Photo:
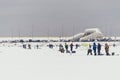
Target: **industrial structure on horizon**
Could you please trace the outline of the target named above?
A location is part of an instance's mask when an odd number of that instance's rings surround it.
[[[96,40],[100,40],[104,38],[104,36],[102,32],[97,28],[90,28],[92,29],[87,29],[82,33],[80,33],[68,38],[69,40],[76,41],[87,41]]]
[[[59,42],[64,41],[62,42],[67,41],[78,41],[76,42],[83,41],[88,41],[101,40],[105,38],[106,38],[101,31],[97,28],[89,28],[91,29],[87,29],[82,33],[77,34],[70,37],[49,37],[51,36],[47,37],[32,37],[34,36],[30,37],[8,37],[0,38],[0,41],[12,41],[19,42],[24,41],[27,42],[25,41],[30,42],[49,42],[47,41],[54,42]]]

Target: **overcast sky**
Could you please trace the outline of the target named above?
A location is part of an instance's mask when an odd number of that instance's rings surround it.
[[[120,33],[120,1],[118,0],[0,0],[0,36],[9,36],[13,35],[14,36],[18,36],[20,33],[20,36],[31,36],[33,30],[33,35],[36,36],[48,36],[49,33],[49,36],[61,36],[62,32],[64,36],[71,36],[74,34],[82,32],[87,28],[92,28],[97,27],[106,35],[119,35]]]

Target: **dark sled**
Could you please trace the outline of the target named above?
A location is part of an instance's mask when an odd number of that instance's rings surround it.
[[[72,53],[76,53],[76,51],[72,51]]]

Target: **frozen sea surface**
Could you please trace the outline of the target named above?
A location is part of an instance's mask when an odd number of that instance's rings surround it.
[[[21,44],[15,46],[11,46],[11,44],[1,44],[0,51],[0,80],[120,80],[120,60],[120,56],[117,55],[113,56],[86,56],[88,47],[84,46],[82,46],[76,50],[77,49],[73,49],[77,52],[74,54],[65,53],[61,53],[58,51],[58,47],[53,47],[55,48],[51,49],[47,47],[48,43],[46,44],[42,44],[40,48],[41,49],[36,49],[32,48],[31,50],[27,49],[23,49],[21,46]],[[120,47],[118,42],[116,47],[114,47],[110,46],[110,53],[113,52],[117,53],[115,54],[120,54]],[[102,48],[102,53],[106,53],[104,51],[104,45]],[[59,43],[54,43],[54,45],[57,45],[61,43]],[[36,44],[32,44],[33,46]],[[112,43],[109,44],[112,45]],[[100,43],[103,44],[105,43]]]

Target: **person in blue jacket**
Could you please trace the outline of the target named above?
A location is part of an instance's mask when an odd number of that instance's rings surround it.
[[[95,42],[94,41],[93,46],[94,55],[98,55],[96,53],[96,48],[97,46]]]

